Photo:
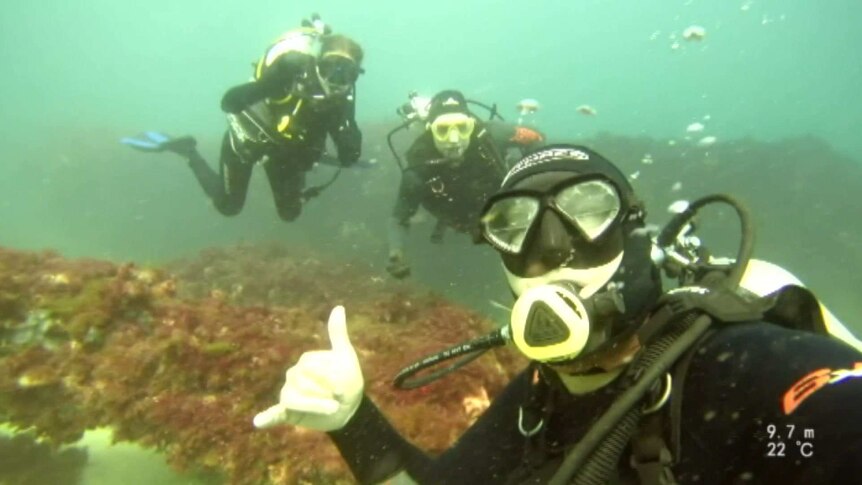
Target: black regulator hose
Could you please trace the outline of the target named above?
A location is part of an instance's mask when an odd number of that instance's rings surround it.
[[[387,134],[387,142],[390,150],[395,160],[399,167],[402,172],[404,171],[404,167],[402,161],[397,152],[392,141],[392,137],[399,131],[407,128],[414,120],[410,119],[397,126],[393,129]]]
[[[492,119],[497,118],[501,121],[505,122],[505,120],[498,112],[496,103],[491,106],[475,100],[469,99],[468,98],[467,103],[482,107],[489,112],[489,120],[494,120]]]
[[[662,248],[672,245],[682,229],[695,215],[703,207],[714,202],[723,202],[733,207],[740,219],[741,233],[741,241],[737,256],[728,278],[732,288],[738,287],[752,256],[755,239],[754,225],[748,209],[734,197],[724,194],[715,194],[698,199],[691,203],[687,209],[675,215],[667,224],[657,238],[657,244]]]
[[[456,370],[474,360],[492,348],[505,345],[508,340],[506,336],[506,329],[502,328],[479,338],[463,343],[440,352],[426,357],[402,369],[394,378],[393,384],[397,389],[408,390],[424,386]],[[457,357],[462,357],[450,365],[430,372],[420,377],[412,377],[421,371]]]
[[[552,485],[583,484],[595,485],[606,484],[611,472],[617,468],[620,456],[636,429],[642,413],[639,403],[650,389],[671,367],[711,326],[711,317],[704,315],[691,314],[657,341],[649,346],[633,365],[629,376],[633,383],[608,409],[566,456],[555,474],[548,483]]]

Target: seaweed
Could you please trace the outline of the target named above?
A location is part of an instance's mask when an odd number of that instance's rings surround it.
[[[163,270],[87,260],[66,260],[52,253],[31,253],[0,248],[0,286],[11,296],[0,318],[4,330],[0,360],[0,417],[16,429],[32,429],[42,441],[54,446],[77,441],[87,429],[111,427],[116,441],[129,441],[164,452],[170,465],[181,472],[212,472],[235,484],[282,483],[352,483],[352,476],[325,434],[288,426],[259,432],[250,424],[254,414],[275,402],[285,371],[305,351],[328,347],[326,320],[333,304],[347,306],[350,332],[366,376],[366,391],[411,441],[434,453],[446,449],[488,403],[481,396],[498,392],[523,361],[511,356],[506,364],[493,352],[436,384],[414,391],[397,391],[390,385],[392,376],[412,359],[488,331],[491,323],[471,311],[453,305],[426,289],[381,281],[364,265],[328,261],[310,252],[249,245],[204,251],[197,258],[173,263]]]

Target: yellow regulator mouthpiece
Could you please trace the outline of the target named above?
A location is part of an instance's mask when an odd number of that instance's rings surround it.
[[[586,346],[590,330],[589,316],[583,303],[572,289],[556,284],[548,284],[531,288],[519,297],[512,310],[510,323],[512,340],[520,351],[529,359],[545,363],[549,363],[576,358]]]

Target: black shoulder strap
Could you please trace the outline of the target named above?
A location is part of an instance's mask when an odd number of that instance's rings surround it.
[[[681,454],[681,422],[683,387],[690,362],[703,341],[715,331],[710,330],[700,337],[672,367],[672,385],[669,409],[646,416],[641,422],[638,430],[632,438],[632,452],[630,463],[637,472],[642,485],[670,485],[676,483],[671,467],[679,461]],[[692,313],[708,314],[720,323],[751,321],[763,316],[764,302],[747,300],[736,292],[718,286],[711,288],[692,287],[678,289],[664,296],[660,301],[661,306],[639,332],[639,338],[649,341],[669,323]],[[669,446],[665,438],[668,433],[670,440]]]
[[[760,300],[751,300],[734,291],[719,285],[711,288],[695,286],[677,288],[662,296],[658,302],[658,307],[651,317],[638,331],[638,337],[641,342],[648,342],[666,326],[668,322],[675,321],[683,315],[696,311],[710,316],[718,323],[733,323],[747,321],[754,321],[762,318],[767,304]]]
[[[673,370],[673,384],[670,401],[669,416],[670,448],[673,455],[673,463],[678,463],[681,456],[681,421],[683,398],[683,392],[689,366],[694,356],[704,341],[714,334],[715,330],[710,330],[703,335],[677,364]]]
[[[713,334],[715,330],[709,330],[697,340],[673,368],[671,393],[668,411],[661,410],[645,417],[632,440],[632,454],[630,462],[638,474],[641,485],[668,485],[676,483],[671,469],[681,458],[681,421],[683,388],[690,362],[703,342]],[[665,437],[668,433],[670,437],[669,447]]]
[[[684,287],[671,291],[659,300],[659,306],[647,323],[638,330],[638,339],[648,342],[668,325],[684,315],[696,312],[710,315],[717,322],[726,324],[750,321],[763,320],[788,328],[824,334],[828,333],[818,301],[810,291],[800,286],[787,286],[766,297],[749,298],[738,292],[719,285],[708,288],[698,287]],[[681,458],[681,423],[684,385],[691,361],[703,342],[716,331],[709,330],[697,340],[673,366],[672,387],[669,409],[646,416],[642,419],[638,430],[632,438],[632,449],[631,464],[637,471],[641,485],[661,485],[676,484],[671,469]],[[670,447],[666,440],[669,435]]]
[[[673,485],[677,483],[671,470],[673,462],[673,456],[663,438],[663,424],[662,413],[658,412],[642,418],[638,431],[632,438],[632,454],[630,458],[630,464],[637,472],[640,485]]]
[[[499,151],[491,134],[487,127],[480,123],[476,128],[480,130],[476,138],[478,143],[478,152],[480,156],[488,160],[499,173],[501,176],[508,172],[503,155]]]

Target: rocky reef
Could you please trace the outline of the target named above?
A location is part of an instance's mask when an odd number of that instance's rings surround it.
[[[421,389],[400,392],[390,385],[394,374],[413,359],[489,331],[488,321],[421,288],[387,282],[359,264],[325,262],[315,253],[274,246],[242,246],[210,250],[160,269],[85,259],[71,261],[51,252],[25,252],[0,248],[0,419],[18,430],[31,429],[44,441],[56,446],[77,441],[88,428],[112,427],[116,441],[129,441],[164,452],[172,466],[181,471],[216,470],[233,484],[284,483],[350,483],[353,478],[325,434],[287,427],[264,431],[255,430],[250,422],[255,413],[274,403],[286,369],[305,351],[327,347],[326,320],[332,305],[346,305],[350,335],[360,357],[368,393],[408,438],[431,453],[447,448],[525,362],[507,349],[492,352],[442,380]]]

